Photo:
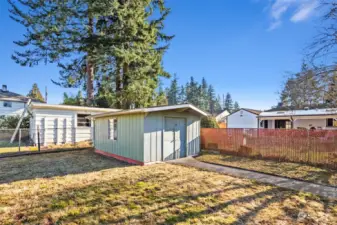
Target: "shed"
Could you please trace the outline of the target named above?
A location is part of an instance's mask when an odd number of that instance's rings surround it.
[[[200,121],[202,116],[207,116],[207,113],[190,104],[181,104],[183,105],[166,106],[126,110],[95,115],[90,117],[94,119],[94,145],[97,153],[116,158],[130,163],[143,165],[154,162],[170,160],[198,154],[200,150]]]
[[[99,108],[64,105],[57,105],[38,103],[33,103],[29,106],[29,110],[32,115],[30,119],[30,138],[37,144],[37,130],[40,130],[40,141],[41,145],[75,143],[83,141],[92,141],[93,125],[91,121],[87,118],[88,116],[103,113],[121,111],[116,109]]]

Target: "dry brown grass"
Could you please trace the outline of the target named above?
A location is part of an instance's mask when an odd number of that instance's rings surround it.
[[[90,151],[78,151],[74,152],[59,153],[11,158],[0,160],[0,224],[19,224],[23,223],[34,224],[245,224],[249,223],[268,224],[334,224],[337,220],[337,202],[308,194],[283,189],[221,174],[176,165],[164,164],[157,164],[149,166],[129,166],[123,163],[96,155]]]
[[[269,160],[254,159],[250,158],[222,154],[218,154],[206,151],[204,151],[202,155],[196,158],[200,161],[218,164],[240,168],[251,170],[283,176],[293,178],[299,179],[321,184],[327,184],[337,186],[337,170],[323,168],[296,163],[280,162]]]

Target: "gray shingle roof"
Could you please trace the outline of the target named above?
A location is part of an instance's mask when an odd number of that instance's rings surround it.
[[[12,92],[8,91],[4,91],[0,90],[0,100],[16,101],[21,102],[27,102],[29,98],[25,96]],[[31,100],[34,102],[41,102],[41,101],[34,99]]]

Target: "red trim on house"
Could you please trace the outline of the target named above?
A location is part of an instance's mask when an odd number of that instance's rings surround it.
[[[95,149],[95,153],[103,155],[108,157],[112,157],[118,160],[123,161],[124,161],[131,164],[142,165],[142,166],[146,164],[143,162],[142,162],[132,159],[121,156],[111,153],[105,152],[101,150],[97,149]]]

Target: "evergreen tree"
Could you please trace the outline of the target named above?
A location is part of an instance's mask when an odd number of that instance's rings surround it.
[[[328,76],[326,83],[326,92],[324,96],[325,102],[326,103],[328,107],[337,107],[337,72],[335,71],[331,73],[330,76]]]
[[[286,81],[280,94],[280,99],[279,108],[292,109],[302,109],[305,107],[316,107],[322,105],[324,102],[324,91],[328,87],[327,80],[329,80],[329,75],[321,77],[316,74],[314,70],[311,69],[303,62],[301,72],[295,74],[289,77]]]
[[[64,93],[63,99],[63,103],[61,103],[65,105],[69,105],[84,106],[85,104],[85,99],[83,97],[82,91],[78,91],[77,95],[76,96],[72,95],[68,95],[67,93]]]
[[[162,65],[162,59],[165,52],[168,48],[167,42],[171,40],[174,36],[168,36],[163,33],[165,19],[171,10],[164,6],[164,0],[121,0],[119,1],[105,1],[110,7],[112,16],[101,18],[98,22],[98,31],[104,34],[110,48],[103,54],[114,55],[114,66],[111,70],[115,78],[117,101],[117,107],[126,108],[133,104],[137,107],[145,107],[153,105],[154,103],[159,76],[169,77],[169,75],[164,69]],[[105,59],[107,63],[111,61],[109,57]]]
[[[161,85],[159,87],[158,94],[156,96],[155,105],[158,106],[164,106],[169,105],[167,96]]]
[[[186,101],[186,93],[185,88],[182,84],[179,89],[178,97],[177,101],[178,99],[178,104],[182,104],[186,103],[187,99]]]
[[[205,78],[202,78],[202,80],[199,92],[200,94],[199,93],[200,108],[205,111],[207,111],[209,110],[209,106],[208,91],[208,86],[207,82]]]
[[[27,96],[28,97],[32,99],[38,100],[42,102],[45,102],[45,100],[40,91],[37,84],[35,83],[34,83],[31,90],[30,91]]]
[[[93,82],[94,76],[93,71],[95,66],[93,58],[95,57],[94,53],[98,38],[94,31],[94,19],[102,8],[100,8],[101,1],[95,3],[95,1],[83,0],[74,1],[70,0],[58,1],[22,0],[18,1],[8,0],[10,7],[10,17],[15,21],[25,26],[27,31],[24,36],[24,40],[13,42],[18,46],[26,48],[23,52],[15,52],[12,57],[15,62],[23,66],[33,66],[37,65],[41,62],[48,63],[57,63],[61,69],[60,71],[64,86],[71,87],[75,87],[85,80],[88,98],[88,104],[91,105],[93,100]],[[62,63],[62,60],[67,61],[67,63]],[[100,10],[94,10],[97,6]]]
[[[87,104],[92,105],[94,101],[94,83],[103,75],[108,75],[114,79],[116,98],[116,107],[129,108],[133,103],[136,107],[147,106],[153,104],[159,76],[170,76],[162,67],[162,57],[168,47],[166,43],[174,37],[163,34],[164,22],[170,11],[164,4],[164,0],[121,0],[117,1],[97,0],[74,0],[54,1],[26,0],[15,1],[9,0],[11,17],[17,22],[24,25],[27,29],[24,40],[15,42],[19,47],[32,48],[21,52],[15,52],[12,58],[22,66],[35,66],[41,62],[50,63],[57,63],[60,68],[60,81],[55,83],[65,87],[78,87],[83,86],[87,91]]]
[[[234,107],[234,111],[238,111],[240,108],[239,103],[236,101],[235,100]]]
[[[208,90],[208,97],[209,109],[208,111],[212,114],[216,113],[215,112],[215,100],[216,102],[215,95],[215,91],[212,85],[209,85]]]
[[[192,76],[189,83],[187,83],[186,88],[186,97],[188,102],[198,107],[199,107],[199,87],[198,83],[195,81],[193,76]]]
[[[215,100],[214,107],[214,112],[217,114],[221,112],[222,110],[221,103],[221,99],[219,94],[218,96]]]
[[[95,105],[99,107],[106,108],[114,108],[116,104],[116,95],[114,91],[115,89],[114,83],[111,81],[111,77],[107,75],[104,75],[97,83],[97,90],[98,90],[95,96]]]
[[[172,79],[170,87],[168,91],[167,96],[168,104],[171,105],[176,105],[178,102],[178,82],[177,77],[178,76],[174,75],[173,79]]]
[[[229,112],[233,112],[233,101],[231,96],[230,93],[228,93],[226,94],[225,103],[225,107]]]

